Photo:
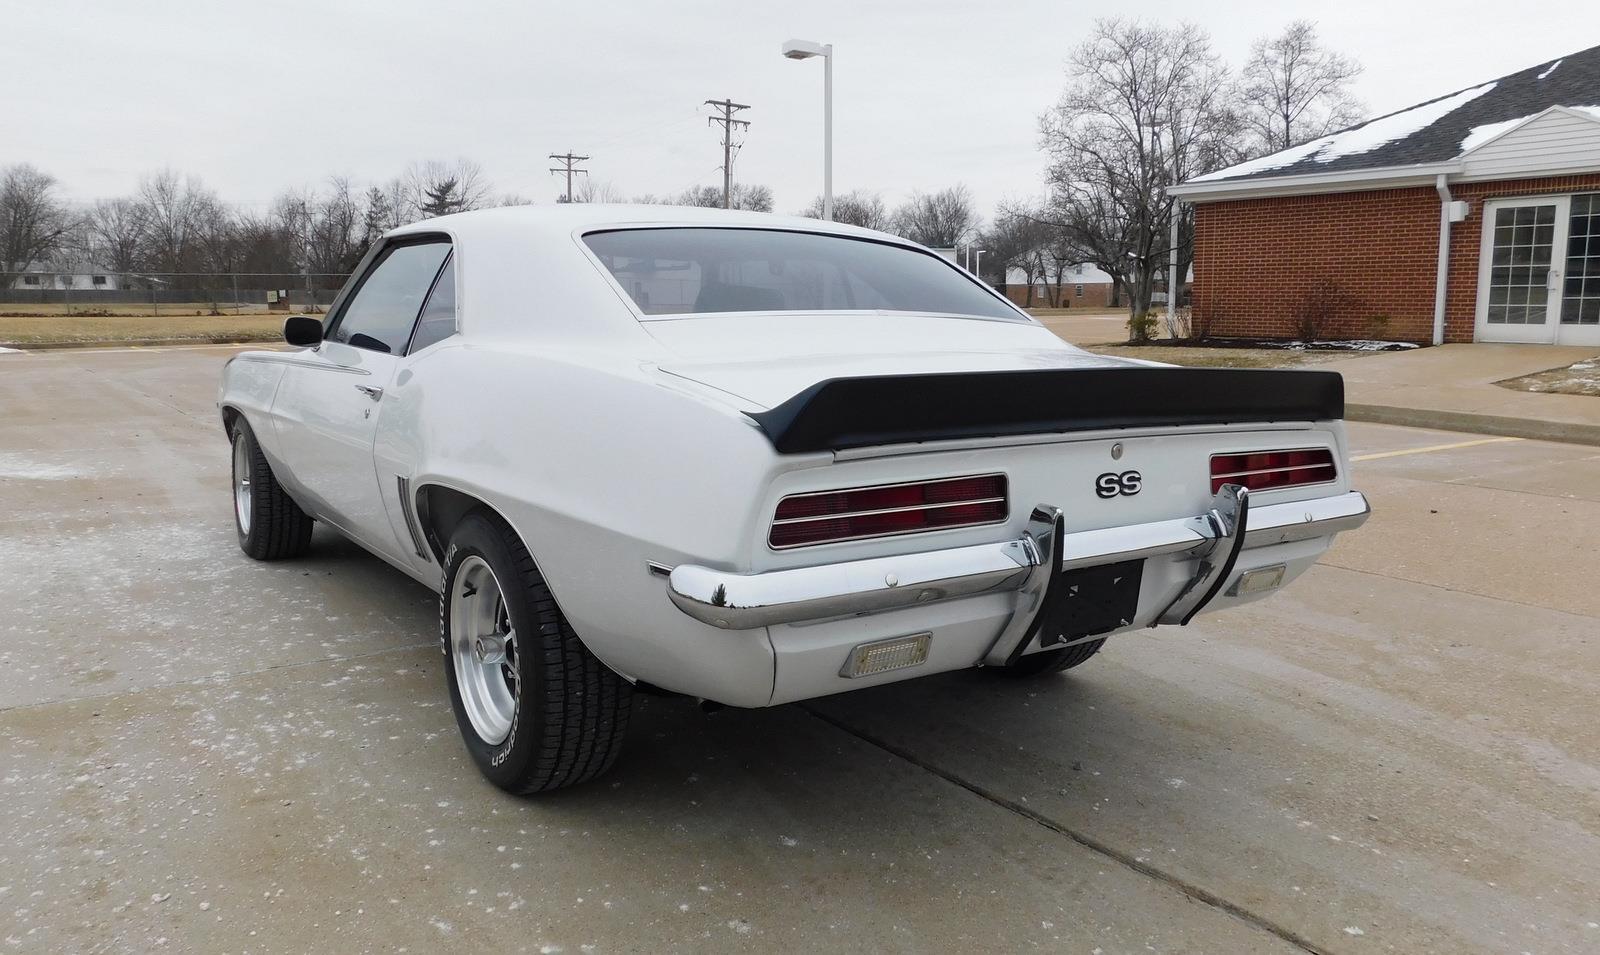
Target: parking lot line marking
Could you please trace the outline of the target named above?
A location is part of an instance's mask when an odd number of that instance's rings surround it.
[[[1521,441],[1521,437],[1493,437],[1482,439],[1439,445],[1389,451],[1353,456],[1351,461],[1359,462],[1407,455],[1436,452],[1470,447],[1495,443]]]

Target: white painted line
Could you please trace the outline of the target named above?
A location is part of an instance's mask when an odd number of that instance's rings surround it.
[[[1448,444],[1397,450],[1360,455],[1352,457],[1352,462],[1358,462],[1416,454],[1437,452],[1497,443],[1521,441],[1520,437],[1492,437]]]

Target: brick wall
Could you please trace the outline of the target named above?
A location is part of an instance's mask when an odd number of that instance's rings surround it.
[[[1196,204],[1194,306],[1197,323],[1207,323],[1211,335],[1292,337],[1296,314],[1308,290],[1322,278],[1332,279],[1353,299],[1339,310],[1329,334],[1340,337],[1381,337],[1420,342],[1431,341],[1438,242],[1439,198],[1432,186]],[[1483,201],[1491,198],[1600,189],[1600,174],[1451,185],[1453,197],[1471,203],[1468,219],[1452,226],[1446,315],[1446,341],[1473,340]],[[1386,326],[1372,321],[1387,315]]]

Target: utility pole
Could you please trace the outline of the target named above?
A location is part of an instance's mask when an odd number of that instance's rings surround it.
[[[565,154],[551,154],[547,157],[562,163],[562,167],[552,167],[548,170],[553,174],[565,175],[566,180],[565,203],[573,203],[572,182],[574,174],[587,174],[587,170],[577,168],[576,164],[592,157],[575,155],[570,151]]]
[[[720,110],[722,115],[708,117],[708,125],[714,123],[721,124],[723,128],[723,142],[724,160],[723,164],[724,180],[723,196],[725,209],[731,209],[732,176],[731,169],[733,153],[736,148],[731,139],[736,127],[747,128],[751,123],[733,118],[737,111],[751,108],[747,105],[734,103],[729,98],[721,101],[707,100],[704,104]]]

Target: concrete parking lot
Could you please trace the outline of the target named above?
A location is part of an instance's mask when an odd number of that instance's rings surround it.
[[[702,713],[688,700],[641,698],[622,762],[597,784],[538,799],[511,799],[481,780],[458,741],[440,668],[433,594],[323,530],[308,560],[254,564],[237,550],[229,512],[227,447],[212,403],[225,348],[0,354],[0,950],[43,951],[581,951],[833,949],[1118,952],[1600,952],[1600,449],[1353,424],[1357,479],[1377,514],[1276,599],[1172,629],[1116,637],[1097,659],[1065,676],[1022,684],[968,671],[776,710]]]

